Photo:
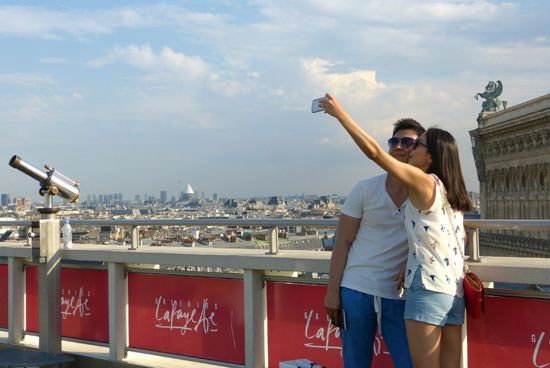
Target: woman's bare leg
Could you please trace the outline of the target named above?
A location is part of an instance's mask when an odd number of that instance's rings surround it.
[[[460,368],[460,365],[462,353],[462,332],[461,334],[462,326],[460,325],[447,325],[442,327],[441,338],[441,348],[440,358],[441,368]]]
[[[409,348],[413,364],[415,368],[440,368],[440,352],[441,332],[442,328],[438,326],[412,320],[405,320]]]

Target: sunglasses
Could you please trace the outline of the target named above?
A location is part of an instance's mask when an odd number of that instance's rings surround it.
[[[403,148],[409,148],[414,146],[416,141],[415,139],[408,137],[403,137],[401,138],[397,137],[393,137],[388,140],[388,145],[393,148],[399,145]]]
[[[414,142],[413,146],[413,150],[417,148],[420,144],[421,145],[425,147],[427,147],[427,145],[419,140],[420,139],[416,139]]]

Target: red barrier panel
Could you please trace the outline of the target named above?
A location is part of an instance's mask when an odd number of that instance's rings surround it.
[[[537,368],[550,367],[550,300],[542,300],[508,297],[487,296],[485,300],[486,306],[486,313],[484,317],[478,320],[468,319],[468,368],[495,367],[533,367]]]
[[[244,303],[243,284],[241,280],[184,276],[130,273],[128,277],[129,319],[129,343],[131,347],[197,357],[240,364],[244,364]]]
[[[0,327],[4,328],[8,328],[8,270],[8,266],[5,264],[0,264]]]
[[[323,302],[326,291],[326,286],[316,285],[306,285],[272,282],[267,283],[267,297],[269,364],[269,368],[279,368],[279,362],[305,358],[323,366],[334,368],[343,366],[341,355],[341,343],[339,329],[329,321],[324,310]],[[393,367],[390,356],[381,336],[376,335],[372,368]]]
[[[100,342],[109,342],[108,298],[108,272],[103,270],[75,269],[61,268],[61,296],[62,336]],[[26,267],[26,323],[28,331],[38,332],[38,272],[37,267]]]

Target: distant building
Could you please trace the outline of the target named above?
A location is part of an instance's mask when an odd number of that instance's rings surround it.
[[[253,198],[249,200],[246,205],[246,208],[250,210],[256,210],[263,209],[264,207],[264,203],[255,199],[256,198]]]
[[[271,196],[273,197],[270,197],[267,203],[268,206],[274,206],[285,205],[285,201],[284,198],[275,196]]]
[[[160,193],[160,203],[164,204],[165,203],[167,202],[167,191],[165,190],[161,190]]]
[[[26,197],[15,197],[14,202],[16,211],[29,211],[31,206],[31,202],[30,198]]]
[[[181,192],[180,199],[180,200],[185,201],[189,201],[195,198],[195,193],[190,184],[187,184],[185,191]]]
[[[500,111],[480,116],[478,128],[470,131],[472,146],[480,187],[480,211],[482,219],[550,219],[550,93]],[[550,239],[548,232],[521,232],[525,237]]]
[[[10,203],[10,195],[5,193],[2,193],[0,196],[1,207],[2,206],[8,206]]]
[[[336,207],[334,202],[333,201],[331,196],[322,196],[318,199],[313,201],[312,204],[312,208],[317,209],[317,208],[328,209],[333,209]]]
[[[227,199],[224,203],[224,207],[229,208],[237,208],[238,206],[238,202],[234,199]]]

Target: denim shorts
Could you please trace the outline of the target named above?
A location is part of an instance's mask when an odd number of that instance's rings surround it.
[[[422,285],[420,269],[417,269],[409,289],[407,289],[404,316],[404,320],[413,320],[439,326],[452,325],[462,325],[464,322],[465,303],[463,297],[456,297],[446,294],[425,289]]]

